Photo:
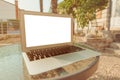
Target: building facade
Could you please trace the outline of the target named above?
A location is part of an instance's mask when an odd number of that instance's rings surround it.
[[[97,26],[102,27],[108,28],[109,25],[111,31],[112,30],[118,30],[119,29],[120,31],[120,21],[119,23],[120,19],[120,0],[111,0],[111,7],[110,12],[111,10],[110,14],[111,12],[110,19],[110,25],[106,24],[108,23],[109,9],[107,8],[103,10],[96,13],[97,17],[96,16],[97,20],[96,19]],[[95,22],[95,21],[94,20],[94,22]]]
[[[120,21],[119,23],[120,19],[120,0],[112,0],[112,8],[111,12],[112,10],[111,21],[111,26],[110,24],[111,28],[112,29],[117,29],[118,30],[119,29],[120,31]]]
[[[3,0],[0,0],[0,20],[6,21],[8,19],[16,19],[16,12],[15,8],[16,8],[14,4],[7,2]]]
[[[19,28],[19,24],[18,17],[19,17],[18,13],[19,11],[18,6],[18,2],[19,1],[15,0],[15,4],[10,3],[3,0],[0,0],[0,34],[8,34],[12,32],[12,33],[16,33],[17,30],[17,33]]]

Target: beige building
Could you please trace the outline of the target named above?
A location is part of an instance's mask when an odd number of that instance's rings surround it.
[[[0,34],[8,34],[17,30],[14,30],[19,28],[19,24],[17,20],[18,18],[18,12],[19,8],[18,10],[18,4],[17,0],[15,0],[15,4],[10,3],[3,0],[0,0]]]
[[[112,2],[111,7],[111,12],[110,25],[110,29],[113,30],[118,30],[119,29],[120,31],[120,21],[119,23],[120,19],[120,0],[111,0],[111,4]],[[105,27],[109,26],[105,23],[107,23],[108,16],[109,12],[108,14],[108,9],[104,9],[106,10],[103,10],[97,13],[97,18],[96,23],[97,21],[97,26],[101,26],[100,27],[102,26]]]
[[[120,19],[120,0],[112,0],[112,10],[111,23],[111,29],[117,29],[118,30],[119,29],[120,31],[120,21],[119,23]]]
[[[110,10],[108,8],[97,13],[97,18],[96,22],[98,27],[103,27],[107,29],[108,29],[109,25],[110,27],[110,29],[113,34],[113,38],[118,41],[120,41],[120,0],[111,0],[111,12],[110,21],[110,25],[107,24],[107,22],[109,18],[108,19],[109,13],[108,11]]]
[[[3,0],[0,0],[0,19],[4,21],[4,20],[11,19],[16,19],[16,6],[14,4],[7,2]]]

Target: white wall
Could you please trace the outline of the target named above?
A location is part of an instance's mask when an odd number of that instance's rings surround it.
[[[111,28],[114,28],[112,29],[117,28],[115,29],[120,28],[120,16],[115,16],[116,10],[116,5],[117,7],[116,2],[118,0],[112,0],[112,11],[111,24]]]
[[[0,19],[4,20],[9,19],[16,19],[15,6],[9,3],[5,4],[7,3],[1,0],[0,1]]]
[[[115,15],[115,11],[116,7],[115,3],[116,5],[116,0],[112,0],[112,17],[116,16]]]
[[[10,3],[13,3],[14,5],[15,0],[3,0],[8,2]]]
[[[0,19],[4,20],[4,21],[8,19],[16,19],[15,5],[14,4],[15,3],[15,0],[0,0]],[[29,10],[29,11],[40,11],[40,7],[39,7],[39,0],[18,0],[19,7],[20,9]],[[6,3],[5,1],[7,1]],[[9,2],[8,4],[7,2]]]

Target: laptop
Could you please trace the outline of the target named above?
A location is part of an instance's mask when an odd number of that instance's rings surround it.
[[[91,57],[95,57],[100,55],[101,54],[97,52],[92,50],[83,48],[79,46],[74,45],[73,40],[73,19],[71,16],[67,15],[56,14],[44,13],[29,11],[21,11],[20,14],[21,37],[22,49],[22,54],[28,71],[30,75],[34,75],[42,73],[55,69],[71,64],[78,61],[86,59]]]

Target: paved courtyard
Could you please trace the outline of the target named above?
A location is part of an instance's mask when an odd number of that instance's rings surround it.
[[[98,68],[98,70],[92,75],[94,76],[92,76],[87,80],[120,80],[120,71],[119,73],[120,69],[120,56],[118,55],[113,54],[115,53],[103,52],[100,58],[100,62]]]

